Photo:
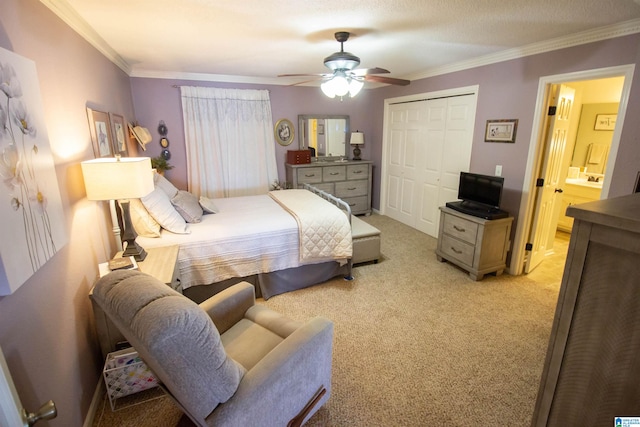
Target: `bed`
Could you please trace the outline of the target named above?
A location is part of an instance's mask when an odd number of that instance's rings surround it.
[[[137,241],[143,248],[150,248],[174,245],[179,245],[178,265],[183,293],[195,301],[199,302],[235,283],[244,280],[255,285],[257,296],[267,299],[275,295],[321,283],[340,275],[351,279],[351,265],[352,248],[350,224],[350,207],[343,201],[309,186],[305,189],[273,191],[263,195],[214,199],[199,198],[199,203],[210,212],[202,215],[198,222],[187,223],[185,228],[171,231],[162,227],[158,237],[138,236]],[[179,191],[169,184],[164,193],[178,192],[171,198],[176,211],[183,213],[175,202],[178,193],[185,197],[184,191]],[[156,190],[167,186],[168,180],[157,178]],[[154,208],[143,197],[142,201],[154,218]]]

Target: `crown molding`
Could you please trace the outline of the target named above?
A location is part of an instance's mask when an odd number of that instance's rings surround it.
[[[613,25],[577,33],[567,36],[560,37],[541,42],[535,43],[482,56],[469,60],[430,69],[402,77],[411,80],[416,80],[474,68],[543,53],[572,47],[618,37],[639,33],[640,31],[640,19],[636,19]]]
[[[131,66],[91,27],[87,23],[65,0],[40,0],[40,2],[48,8],[74,30],[108,59],[112,62],[128,75],[131,73]]]
[[[640,33],[640,18],[616,24],[544,41],[485,55],[469,60],[432,68],[419,72],[401,77],[409,80],[417,80],[492,64],[599,41],[633,34]],[[269,85],[291,85],[296,83],[288,79],[200,73],[190,73],[167,71],[139,70],[135,69],[126,61],[64,0],[39,0],[100,52],[131,77],[224,82]]]

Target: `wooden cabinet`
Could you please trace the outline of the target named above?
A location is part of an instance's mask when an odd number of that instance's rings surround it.
[[[558,220],[557,228],[566,232],[571,232],[574,219],[566,215],[566,211],[569,206],[581,204],[600,199],[601,188],[575,184],[565,183],[562,195],[561,204],[561,214]]]
[[[302,188],[305,183],[312,185],[343,200],[350,205],[353,214],[364,214],[369,215],[371,211],[372,161],[361,160],[363,161],[329,162],[316,162],[309,164],[286,164],[286,179],[291,188]]]
[[[640,416],[640,359],[637,354],[640,347],[640,318],[638,310],[640,287],[640,194],[596,201],[569,207],[568,215],[575,218],[546,358],[531,426],[600,426],[613,425],[614,416]]]
[[[439,261],[448,261],[468,271],[473,280],[482,280],[485,274],[494,272],[498,275],[502,274],[506,266],[506,257],[510,247],[510,234],[513,217],[489,220],[468,215],[446,207],[440,207],[441,214],[436,254]]]

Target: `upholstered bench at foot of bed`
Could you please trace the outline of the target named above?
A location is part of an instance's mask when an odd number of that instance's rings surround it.
[[[380,230],[365,222],[357,217],[352,215],[351,219],[353,251],[352,263],[354,264],[372,261],[377,262],[380,257]]]

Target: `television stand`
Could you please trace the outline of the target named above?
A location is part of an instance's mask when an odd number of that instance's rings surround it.
[[[470,277],[474,280],[482,280],[485,274],[492,273],[500,276],[506,267],[506,257],[510,247],[510,236],[513,217],[490,220],[460,212],[449,207],[440,207],[441,213],[437,247],[436,251],[437,259],[442,262],[448,261],[469,272]]]
[[[446,206],[457,211],[470,215],[489,220],[501,219],[509,216],[508,212],[502,210],[471,202],[465,201],[457,201],[453,202],[447,202]]]

